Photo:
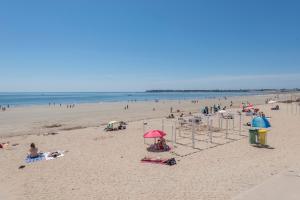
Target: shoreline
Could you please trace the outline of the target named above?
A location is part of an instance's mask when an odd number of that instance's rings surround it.
[[[112,103],[120,103],[141,102],[150,102],[158,100],[159,101],[181,101],[196,100],[221,99],[225,97],[229,98],[236,97],[258,96],[271,95],[286,95],[297,94],[300,92],[298,91],[283,92],[269,91],[271,92],[267,91],[266,92],[262,92],[259,94],[255,94],[248,92],[242,92],[241,91],[239,95],[227,95],[235,92],[227,92],[226,94],[218,96],[210,96],[204,97],[206,96],[196,98],[192,97],[187,97],[175,99],[171,98],[166,98],[162,97],[145,99],[135,99],[135,98],[128,100],[117,100],[95,101],[78,101],[77,103],[75,99],[75,101],[71,101],[67,103],[65,102],[60,103],[59,100],[55,101],[56,100],[52,100],[46,103],[35,103],[21,104],[7,103],[2,103],[3,106],[10,105],[10,107],[15,108],[25,107],[44,106],[48,106],[50,102],[51,104],[56,103],[56,106],[62,104],[62,105],[66,105],[77,104],[75,105],[84,104],[91,104]],[[148,94],[152,94],[152,92],[137,92],[139,93]],[[180,92],[184,94],[187,93],[194,93],[192,92]],[[173,92],[167,92],[165,93],[171,94],[175,93]],[[113,93],[124,93],[122,92],[110,92]],[[160,94],[165,92],[159,92],[156,94]],[[90,93],[88,92],[83,92],[82,91],[83,95],[85,93]],[[222,92],[217,92],[218,94],[222,94]],[[111,93],[109,92],[102,92],[105,93]],[[28,92],[29,95],[32,92]],[[81,92],[79,92],[77,93],[80,94]],[[65,92],[61,92],[62,94]],[[67,93],[71,93],[73,92],[69,92]],[[10,93],[6,93],[4,94],[8,94]],[[41,93],[36,93],[39,94]]]
[[[205,106],[211,106],[218,103],[229,108],[230,101],[233,101],[233,108],[238,108],[242,102],[246,102],[248,101],[257,105],[265,104],[265,98],[274,98],[274,94],[263,95],[241,96],[236,96],[228,97],[227,100],[220,98],[201,99],[196,103],[192,103],[191,100],[162,100],[158,102],[152,101],[120,102],[85,103],[81,104],[76,104],[74,108],[66,108],[66,106],[58,106],[38,105],[27,107],[14,107],[4,112],[0,112],[0,137],[17,135],[40,134],[68,129],[71,130],[78,127],[97,127],[113,120],[130,122],[145,119],[166,117],[170,112],[170,107],[173,107],[174,111],[179,109],[183,114],[199,112]],[[280,96],[282,100],[286,99],[285,93],[278,96]],[[46,128],[57,124],[60,127]],[[124,107],[129,104],[129,109],[125,111]]]

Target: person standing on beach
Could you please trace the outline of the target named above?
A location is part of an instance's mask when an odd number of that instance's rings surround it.
[[[173,111],[173,108],[171,106],[170,108],[170,113],[174,112]]]
[[[129,105],[127,103],[127,108],[126,106],[127,110],[129,109]]]

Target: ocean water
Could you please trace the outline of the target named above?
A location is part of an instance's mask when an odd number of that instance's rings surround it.
[[[43,92],[34,92],[32,93],[0,93],[0,105],[20,106],[29,105],[45,105],[51,103],[61,104],[86,103],[109,102],[116,102],[139,101],[168,100],[180,100],[195,99],[218,98],[222,98],[225,96],[242,96],[249,95],[262,94],[262,92],[159,92],[155,93],[149,92]]]

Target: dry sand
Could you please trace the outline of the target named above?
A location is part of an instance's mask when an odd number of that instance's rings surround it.
[[[230,199],[289,167],[300,167],[299,153],[300,149],[300,107],[280,103],[281,111],[270,111],[271,105],[260,105],[259,108],[271,117],[272,129],[268,138],[268,143],[273,149],[251,147],[248,143],[247,128],[243,126],[242,136],[236,131],[230,131],[226,140],[224,130],[213,134],[214,145],[204,141],[207,137],[204,130],[202,135],[197,135],[196,149],[191,148],[191,135],[187,132],[182,132],[182,137],[177,137],[178,144],[174,144],[173,152],[157,153],[150,153],[146,150],[147,144],[144,145],[142,121],[148,122],[146,130],[153,128],[161,129],[163,116],[167,115],[171,107],[189,112],[197,112],[201,106],[220,102],[216,100],[202,100],[199,104],[193,104],[189,101],[170,101],[129,103],[129,110],[124,110],[125,103],[82,104],[76,106],[73,110],[57,107],[38,106],[22,108],[15,108],[6,112],[0,113],[0,128],[1,142],[9,140],[11,144],[16,143],[20,144],[0,151],[0,198],[22,200],[26,199],[35,200],[71,199],[75,200],[88,199],[216,199]],[[26,165],[24,169],[17,169],[23,164],[30,142],[35,142],[41,151],[67,150],[65,157],[49,161],[43,161]],[[127,130],[113,132],[104,132],[101,124],[113,119],[130,121]],[[152,156],[165,158],[176,157],[177,165],[169,166],[141,163],[140,159],[146,156]],[[226,101],[222,100],[223,105],[228,105],[232,99],[237,107],[241,101],[248,101],[262,104],[267,96],[253,96],[251,97],[235,97]],[[171,138],[172,120],[164,119],[164,128],[168,134],[167,140]],[[62,124],[60,128],[45,128],[45,125]],[[61,129],[74,127],[88,127],[66,131]],[[54,131],[59,134],[46,136],[42,134]],[[243,117],[243,122],[249,121],[251,117]],[[218,121],[214,118],[214,126],[218,127]],[[236,123],[234,129],[239,129]],[[145,142],[152,143],[151,139]],[[153,106],[156,110],[152,111]]]

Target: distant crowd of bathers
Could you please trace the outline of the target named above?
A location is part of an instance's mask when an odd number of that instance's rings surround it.
[[[209,106],[205,106],[202,110],[202,114],[206,115],[215,113],[221,110],[226,110],[227,107],[226,106],[222,107],[221,106],[220,104],[213,104],[215,105],[208,107]],[[234,102],[231,102],[230,107],[232,107],[233,103]]]
[[[8,105],[4,106],[5,105],[0,105],[0,109],[1,111],[5,111],[9,109],[10,107],[9,103]]]
[[[74,108],[75,106],[75,104],[67,104],[67,106],[66,104],[67,108]],[[56,107],[54,106],[59,105],[54,102],[52,104],[50,101],[48,105],[50,106],[48,107],[52,106]],[[61,107],[64,105],[60,103],[59,106]]]

